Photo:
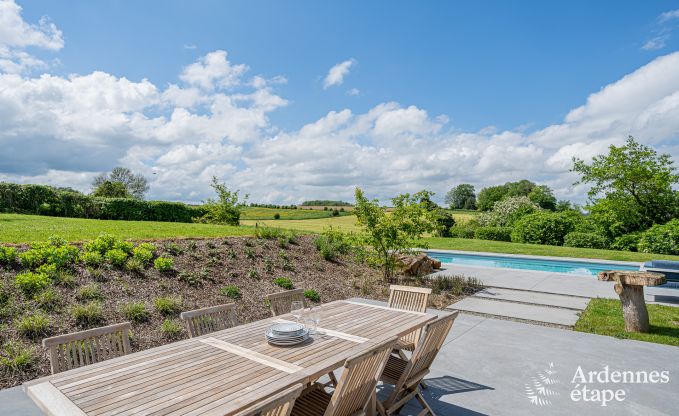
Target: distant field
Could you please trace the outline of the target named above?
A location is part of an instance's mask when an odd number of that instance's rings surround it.
[[[353,231],[357,229],[356,222],[356,217],[352,215],[345,216],[316,219],[292,220],[245,220],[241,221],[242,224],[254,226],[256,224],[302,231],[314,232],[318,233],[330,226],[336,227],[345,231]]]
[[[110,233],[122,239],[141,239],[183,237],[209,237],[253,235],[255,231],[250,227],[239,227],[205,224],[158,222],[142,222],[82,219],[40,216],[12,214],[0,214],[0,242],[9,243],[19,243],[43,240],[52,235],[59,235],[70,241],[80,241],[94,238],[102,232]]]
[[[332,217],[332,210],[325,211],[321,208],[320,210],[310,209],[282,209],[255,207],[247,207],[243,209],[241,220],[263,220],[274,219],[274,216],[277,212],[282,220],[302,220],[309,219],[328,218]],[[340,215],[349,215],[349,212],[340,212]]]

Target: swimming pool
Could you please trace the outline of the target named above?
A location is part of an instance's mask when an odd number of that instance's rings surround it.
[[[611,270],[639,270],[639,266],[620,263],[591,262],[534,258],[528,257],[499,256],[480,254],[468,254],[427,251],[428,256],[439,260],[443,263],[448,263],[464,265],[518,269],[563,273],[577,275],[596,276],[600,271]]]

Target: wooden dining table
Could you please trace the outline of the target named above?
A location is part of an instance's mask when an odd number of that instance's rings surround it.
[[[319,306],[320,323],[316,334],[302,344],[282,347],[268,344],[263,333],[276,321],[294,321],[292,315],[284,315],[253,322],[224,330],[146,350],[24,383],[26,393],[46,415],[226,415],[234,413],[291,386],[311,383],[331,371],[342,367],[345,360],[376,341],[395,336],[403,336],[421,327],[436,317],[431,314],[390,309],[384,306],[348,301],[336,301]]]

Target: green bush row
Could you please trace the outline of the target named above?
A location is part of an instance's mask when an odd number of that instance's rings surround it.
[[[48,186],[28,184],[24,185],[0,182],[0,212],[8,212],[81,218],[140,221],[192,222],[193,218],[202,217],[207,211],[201,206],[192,206],[178,202],[152,201],[124,198],[101,198],[89,196],[73,190],[56,188]]]

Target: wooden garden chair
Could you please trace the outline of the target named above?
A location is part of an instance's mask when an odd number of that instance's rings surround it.
[[[273,316],[277,316],[289,313],[291,312],[291,305],[293,301],[301,301],[306,306],[303,289],[295,289],[266,295],[266,299],[269,303],[269,306]]]
[[[398,413],[400,409],[414,397],[424,409],[419,415],[429,414],[433,416],[434,412],[421,395],[420,386],[423,379],[429,372],[430,367],[441,348],[459,312],[455,312],[441,316],[434,321],[425,326],[417,346],[413,352],[409,361],[390,354],[380,380],[385,383],[394,385],[394,389],[390,396],[382,403],[376,403],[381,415],[386,416]]]
[[[304,391],[297,400],[291,414],[293,416],[364,416],[371,413],[369,406],[373,409],[376,403],[375,395],[377,381],[385,366],[386,361],[398,338],[394,337],[381,342],[372,343],[368,350],[363,349],[360,353],[346,360],[342,374],[335,389],[332,394],[327,393],[321,384],[315,383]]]
[[[48,352],[52,374],[92,364],[131,353],[129,334],[132,325],[128,322],[117,324],[43,339],[42,344]]]
[[[237,326],[238,324],[235,312],[235,304],[231,303],[190,311],[182,312],[179,317],[185,321],[190,338]]]
[[[304,387],[303,384],[298,384],[280,392],[266,399],[262,400],[256,404],[244,410],[234,414],[233,416],[289,416],[292,410],[295,401],[302,391]]]
[[[402,310],[425,313],[428,303],[429,296],[433,290],[427,288],[413,287],[409,286],[391,285],[388,305],[391,308]],[[396,347],[402,359],[408,359],[402,352],[404,350],[412,352],[415,348],[421,333],[421,329],[418,329],[400,338],[397,343]]]

